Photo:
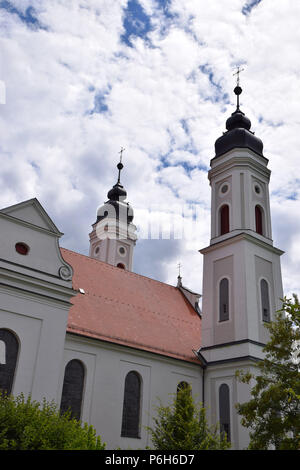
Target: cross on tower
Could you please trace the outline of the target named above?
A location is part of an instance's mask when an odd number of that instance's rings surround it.
[[[239,88],[240,78],[240,74],[243,70],[244,72],[244,69],[240,69],[240,66],[237,66],[237,70],[233,75],[233,76],[237,75],[237,85]]]
[[[181,277],[181,273],[180,268],[182,267],[181,263],[178,263],[177,268],[178,266],[178,277]]]
[[[123,167],[122,160],[123,153],[125,149],[126,148],[121,147],[121,149],[119,153],[120,155],[120,161],[117,166],[118,170],[119,170],[118,179],[118,183],[120,183],[120,177],[121,171]]]
[[[121,147],[121,149],[119,153],[120,155],[120,162],[121,164],[122,160],[123,151],[125,151],[125,148]]]
[[[232,75],[237,75],[237,84],[235,88],[234,89],[234,93],[236,94],[237,98],[237,110],[239,110],[239,96],[242,92],[242,88],[240,86],[240,73],[245,70],[244,69],[240,69],[240,66],[237,66],[237,71]]]

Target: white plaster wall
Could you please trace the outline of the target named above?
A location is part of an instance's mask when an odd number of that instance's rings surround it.
[[[205,372],[205,405],[208,410],[208,420],[210,425],[216,425],[219,421],[219,388],[222,383],[226,383],[229,387],[230,393],[230,416],[231,446],[231,450],[241,450],[246,448],[249,443],[249,433],[248,429],[241,425],[241,418],[238,414],[235,405],[239,403],[247,402],[251,398],[249,385],[239,382],[235,376],[237,370],[249,371],[255,373],[256,369],[252,362],[242,361],[237,363],[222,364],[209,367]]]
[[[200,366],[169,358],[104,342],[67,334],[63,364],[60,373],[60,379],[58,391],[58,403],[60,399],[63,383],[64,368],[68,361],[75,358],[80,360],[84,363],[86,370],[86,375],[82,417],[82,421],[92,424],[109,449],[141,449],[151,445],[145,426],[151,425],[151,421],[154,411],[154,406],[159,404],[158,397],[164,405],[168,404],[172,398],[170,394],[176,393],[178,383],[182,381],[188,381],[192,386],[193,395],[200,401],[202,400],[202,370]],[[122,413],[123,407],[124,385],[126,374],[132,370],[137,371],[142,379],[141,438],[137,439],[121,437]]]
[[[12,394],[17,395],[22,392],[26,395],[31,394],[34,400],[41,401],[44,397],[48,400],[56,400],[58,383],[63,355],[68,308],[48,299],[47,301],[38,296],[1,286],[0,291],[0,328],[6,328],[14,332],[19,340],[19,354]]]
[[[226,328],[225,322],[218,323],[218,278],[229,276],[231,282],[232,300],[231,310],[235,320],[227,323],[234,325],[234,335],[227,331],[224,337],[231,335],[231,342],[248,338],[260,342],[266,342],[268,337],[261,316],[261,307],[259,282],[262,277],[268,278],[270,286],[270,306],[274,313],[280,306],[280,300],[283,296],[280,263],[281,251],[266,244],[262,244],[254,238],[247,238],[242,235],[204,250],[203,277],[202,329],[203,347],[224,342],[222,339],[221,330]],[[217,279],[215,274],[217,265],[222,266],[222,272],[218,272]],[[233,273],[229,261],[233,256]]]
[[[63,259],[59,250],[58,239],[61,235],[35,199],[6,209],[0,214],[0,327],[12,330],[18,336],[20,347],[16,373],[12,392],[15,396],[22,392],[26,395],[31,394],[34,400],[41,401],[44,397],[48,400],[56,399],[60,371],[64,348],[65,336],[70,300],[75,293],[72,289],[72,269]],[[29,254],[21,255],[16,252],[15,247],[16,242],[24,242],[30,247]],[[66,270],[68,280],[62,279],[59,274],[62,267]],[[16,214],[21,219],[16,219]]]

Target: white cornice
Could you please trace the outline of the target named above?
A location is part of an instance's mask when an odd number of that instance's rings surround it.
[[[58,229],[52,220],[48,215],[40,203],[35,197],[31,199],[2,209],[1,208],[0,215],[9,217],[16,221],[22,222],[23,224],[31,226],[37,229],[40,229],[49,233],[54,234],[59,237],[63,235]],[[31,223],[19,217],[13,216],[14,212],[15,212],[30,206],[34,208],[40,217],[48,228],[41,227]]]
[[[257,155],[249,150],[241,149],[235,149],[227,153],[222,156],[217,158],[215,162],[211,161],[211,168],[208,173],[209,180],[220,173],[230,169],[235,168],[252,167],[269,181],[271,172],[267,167],[267,160],[263,157]]]
[[[0,218],[6,219],[18,224],[32,229],[39,232],[46,233],[57,238],[62,236],[64,234],[61,232],[54,232],[45,228],[36,225],[31,223],[15,217],[4,213],[5,212],[0,211]]]
[[[257,238],[249,234],[243,232],[238,234],[221,241],[215,243],[198,251],[202,254],[205,254],[214,251],[219,248],[233,244],[241,241],[246,240],[254,244],[264,248],[280,256],[285,252],[281,250],[264,241]]]

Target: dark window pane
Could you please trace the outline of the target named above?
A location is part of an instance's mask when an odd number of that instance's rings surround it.
[[[229,320],[229,284],[228,279],[225,278],[221,280],[219,288],[219,321],[225,321]]]
[[[270,312],[269,293],[268,284],[266,280],[262,279],[260,283],[261,287],[261,299],[262,311],[263,321],[270,321]]]
[[[191,389],[190,385],[187,382],[183,381],[182,381],[178,384],[177,389],[177,393],[182,390],[189,388]]]
[[[222,384],[219,389],[219,407],[220,425],[220,429],[221,433],[226,433],[227,437],[228,442],[231,438],[230,433],[230,399],[229,388],[227,384]]]
[[[228,205],[224,205],[220,210],[220,235],[222,235],[229,232],[229,207]]]
[[[255,214],[256,228],[256,232],[262,235],[263,235],[263,220],[262,209],[258,206],[256,206],[255,209]]]
[[[0,329],[0,340],[4,342],[5,348],[5,364],[0,364],[0,390],[4,391],[9,394],[12,392],[12,388],[14,379],[15,372],[18,355],[19,346],[18,341],[16,337],[13,333],[8,330],[4,329]]]
[[[82,363],[78,360],[74,359],[69,362],[65,368],[65,372],[61,403],[60,409],[62,413],[63,413],[69,410],[71,412],[71,416],[79,420],[81,415],[81,410],[83,393],[84,379],[84,368]]]
[[[122,428],[121,432],[121,436],[127,437],[139,438],[140,418],[140,409],[141,387],[141,383],[139,375],[136,372],[132,371],[127,374],[125,381],[125,385],[123,407]]]

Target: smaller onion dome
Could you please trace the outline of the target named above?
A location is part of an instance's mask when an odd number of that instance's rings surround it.
[[[123,165],[120,160],[117,166],[119,172],[118,177],[118,182],[107,192],[108,201],[98,209],[97,214],[97,218],[96,223],[108,217],[114,217],[118,220],[122,220],[122,222],[127,222],[127,224],[132,223],[134,216],[133,210],[129,203],[125,201],[127,194],[126,190],[120,182],[120,176]]]

